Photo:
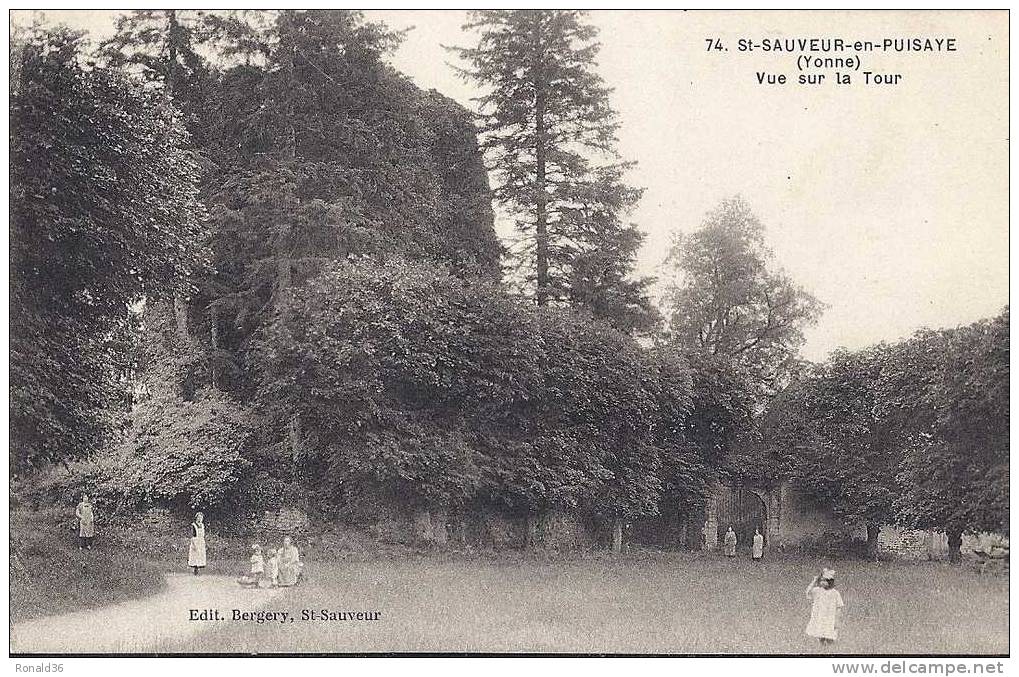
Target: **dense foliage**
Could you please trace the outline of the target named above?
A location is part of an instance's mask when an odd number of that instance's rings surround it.
[[[1007,307],[1001,315],[948,333],[937,379],[924,394],[924,400],[933,415],[929,425],[909,441],[898,480],[904,490],[896,500],[899,520],[913,527],[944,529],[952,538],[961,533],[984,530],[1009,533],[1009,311]]]
[[[122,409],[130,367],[124,342],[130,330],[128,307],[143,296],[154,298],[187,288],[206,263],[204,212],[198,200],[198,167],[179,116],[160,94],[142,87],[117,70],[86,62],[77,33],[32,30],[15,44],[11,104],[10,152],[11,376],[11,463],[16,469],[87,455],[101,447]]]
[[[80,458],[49,487],[62,497],[87,491],[124,510],[153,505],[241,514],[291,500],[348,513],[368,494],[394,499],[399,507],[464,513],[494,510],[532,522],[540,514],[564,510],[612,523],[617,546],[626,519],[695,516],[717,481],[763,487],[791,479],[849,522],[865,522],[872,540],[883,523],[946,529],[955,545],[962,531],[1008,530],[1008,314],[961,329],[922,332],[898,344],[836,354],[823,365],[801,365],[796,353],[822,305],[773,266],[760,223],[740,199],[724,201],[699,230],[677,242],[670,259],[680,280],[668,294],[669,331],[647,345],[632,338],[656,325],[657,315],[631,269],[642,235],[623,220],[641,193],[625,184],[608,89],[595,71],[596,33],[576,11],[493,11],[476,13],[468,27],[481,31],[478,47],[458,50],[469,66],[465,74],[483,87],[480,146],[470,112],[436,92],[423,92],[385,62],[401,35],[352,11],[132,12],[92,57],[73,32],[34,30],[14,42],[11,100],[11,467],[20,472]],[[502,273],[503,250],[493,228],[492,195],[515,217],[527,245],[513,256],[526,269],[527,295],[517,295]],[[482,153],[487,153],[500,184],[490,192]]]
[[[498,276],[500,247],[494,233],[486,179],[467,114],[447,98],[422,93],[381,60],[399,37],[379,25],[364,22],[357,12],[287,11],[234,16],[223,39],[233,52],[255,54],[261,59],[226,69],[219,75],[215,95],[216,145],[208,150],[217,172],[206,188],[214,225],[215,274],[203,280],[193,309],[207,309],[199,322],[222,369],[218,386],[231,390],[254,388],[245,367],[249,340],[292,287],[299,287],[331,261],[369,254],[395,253],[449,265],[463,275]]]
[[[652,358],[631,339],[581,315],[563,310],[536,310],[508,296],[496,283],[470,281],[404,260],[385,264],[368,259],[332,267],[292,295],[258,339],[257,361],[265,370],[258,399],[267,417],[285,423],[294,411],[300,413],[302,468],[315,485],[341,504],[370,487],[391,491],[421,505],[463,508],[480,500],[519,514],[564,508],[615,516],[657,514],[666,480],[679,491],[704,488],[704,463],[698,452],[681,443],[690,400],[690,380],[683,363],[663,364]]]
[[[948,532],[952,555],[957,556],[962,532],[1008,531],[1008,338],[1009,314],[1007,309],[998,317],[953,330],[923,331],[904,341],[853,353],[841,352],[781,393],[770,405],[763,429],[775,471],[808,490],[848,523],[866,522],[872,547],[880,525],[898,523],[913,527],[940,529]]]
[[[684,438],[699,451],[703,463],[714,470],[718,478],[730,484],[765,487],[775,485],[775,475],[773,470],[759,452],[759,427],[756,416],[754,392],[745,374],[726,358],[690,351],[683,359],[689,366],[692,379],[692,408],[685,422]],[[676,355],[674,346],[665,345],[659,348],[660,352]]]
[[[782,452],[788,453],[785,476],[810,492],[847,524],[862,522],[867,525],[872,547],[876,547],[877,532],[881,525],[891,523],[894,518],[892,503],[896,493],[895,478],[896,456],[882,438],[880,421],[876,417],[877,382],[881,376],[881,348],[857,353],[838,352],[806,378],[792,386],[775,399],[765,419],[765,430],[769,443]]]

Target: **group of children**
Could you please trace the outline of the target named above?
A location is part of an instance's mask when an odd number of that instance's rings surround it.
[[[270,549],[264,553],[260,544],[256,543],[252,545],[252,554],[250,558],[250,574],[239,577],[238,582],[242,587],[254,588],[287,587],[298,585],[302,579],[303,563],[300,559],[297,548],[293,545],[290,537],[286,536],[283,540],[283,546],[277,549]]]

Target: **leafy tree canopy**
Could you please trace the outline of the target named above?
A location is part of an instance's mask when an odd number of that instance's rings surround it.
[[[579,314],[561,309],[535,310],[510,297],[494,283],[479,284],[406,261],[385,264],[369,259],[334,266],[296,291],[257,340],[256,358],[264,385],[258,396],[268,419],[286,420],[293,410],[300,414],[304,469],[338,502],[366,486],[379,486],[420,504],[458,506],[480,499],[520,513],[570,507],[612,515],[656,514],[663,490],[668,459],[689,460],[683,468],[696,475],[703,467],[698,454],[679,442],[690,399],[690,382],[684,363],[658,363],[629,338]],[[662,413],[669,406],[669,433],[661,430]]]
[[[941,355],[942,368],[935,372],[938,376],[924,394],[924,401],[933,415],[929,426],[909,440],[898,480],[903,489],[896,502],[900,521],[910,526],[945,529],[950,533],[993,531],[1009,533],[1009,310],[1007,306],[1001,315],[946,333],[947,347]]]
[[[986,530],[1008,531],[1008,345],[1009,315],[1007,307],[1000,316],[955,329],[918,332],[907,340],[851,353],[842,351],[776,396],[764,418],[763,433],[776,474],[800,484],[828,505],[847,523],[863,521],[873,526],[892,523],[948,531],[954,557],[958,555],[960,533]]]
[[[818,320],[824,305],[773,266],[771,252],[764,244],[764,227],[740,197],[726,200],[707,216],[700,230],[677,238],[666,262],[679,277],[668,291],[665,301],[669,337],[682,349],[731,359],[748,374],[755,389],[763,397],[782,387],[796,367],[798,351],[804,341],[803,330]]]
[[[189,287],[189,280],[208,263],[204,212],[198,200],[197,164],[179,114],[162,97],[126,77],[121,71],[88,61],[81,50],[81,35],[66,30],[46,31],[35,28],[14,46],[16,76],[11,93],[10,163],[11,167],[11,398],[12,466],[23,467],[85,455],[98,448],[114,425],[119,402],[123,402],[125,359],[122,340],[128,329],[128,307],[142,297],[158,298]]]

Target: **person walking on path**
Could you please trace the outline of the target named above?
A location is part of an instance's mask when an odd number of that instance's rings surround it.
[[[79,550],[86,548],[91,550],[92,542],[95,536],[95,520],[94,507],[90,500],[89,495],[83,494],[81,502],[77,505],[75,514],[78,521]]]
[[[206,549],[204,516],[202,512],[197,512],[191,526],[191,536],[189,544],[188,559],[188,566],[192,568],[195,576],[199,575],[199,570],[206,567]]]
[[[736,557],[737,537],[731,525],[729,526],[724,537],[725,555],[728,557]]]
[[[805,631],[807,635],[818,639],[821,645],[830,645],[836,641],[841,620],[841,615],[844,604],[840,592],[835,589],[835,570],[825,568],[820,575],[813,578],[806,591],[806,595],[812,602],[810,619]]]
[[[763,558],[764,538],[760,532],[759,529],[755,529],[755,533],[753,538],[752,551],[752,560],[759,561]]]

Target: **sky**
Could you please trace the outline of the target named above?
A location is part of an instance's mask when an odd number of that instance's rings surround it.
[[[594,11],[588,18],[600,31],[599,73],[613,90],[611,101],[620,119],[619,150],[624,159],[637,161],[629,182],[647,190],[630,218],[647,236],[637,264],[639,273],[658,276],[673,233],[694,231],[721,200],[739,193],[763,223],[776,265],[828,306],[817,325],[807,329],[803,357],[820,360],[837,347],[852,349],[903,338],[922,327],[952,327],[996,314],[1008,301],[1008,17],[1006,12]],[[435,89],[469,107],[478,90],[458,77],[449,63],[456,60],[442,45],[474,45],[478,35],[463,31],[464,11],[367,11],[393,28],[412,28],[391,62],[421,87]],[[955,38],[956,52],[867,52],[848,86],[833,85],[833,68],[820,85],[758,85],[756,72],[782,73],[795,82],[797,52],[738,51],[738,40],[814,38],[880,41],[904,37],[924,39]],[[87,29],[100,38],[110,35],[117,11],[47,11],[44,20]],[[898,85],[864,84],[862,71],[902,75]],[[707,39],[718,39],[727,50],[707,49]],[[15,24],[29,18],[14,12]]]

